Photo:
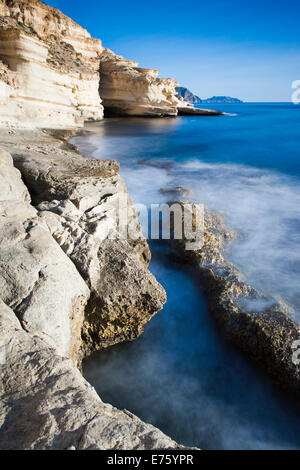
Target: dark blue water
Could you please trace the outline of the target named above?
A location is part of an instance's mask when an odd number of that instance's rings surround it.
[[[242,234],[241,241],[233,244],[228,255],[241,269],[250,284],[288,303],[292,314],[299,320],[300,304],[299,292],[300,270],[300,146],[300,107],[288,104],[222,105],[224,111],[237,115],[222,117],[184,117],[176,119],[110,119],[86,127],[94,134],[72,139],[82,150],[99,158],[115,158],[121,162],[121,173],[126,181],[134,202],[150,204],[163,201],[165,197],[159,190],[181,185],[193,190],[192,200],[205,203],[209,207],[225,214],[231,226]],[[191,273],[176,265],[161,242],[152,242],[153,259],[149,267],[167,291],[168,301],[163,310],[147,325],[144,335],[134,343],[121,345],[94,355],[85,365],[84,374],[97,389],[103,400],[135,413],[144,420],[152,423],[180,442],[203,448],[238,449],[242,448],[263,449],[300,448],[300,417],[296,406],[284,398],[255,367],[223,341],[208,314],[205,300]]]

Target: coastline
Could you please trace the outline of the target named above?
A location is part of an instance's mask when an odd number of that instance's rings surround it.
[[[197,432],[208,423],[207,448],[215,438],[214,429],[218,428],[219,436],[235,426],[234,443],[247,442],[247,435],[256,434],[250,445],[264,446],[263,436],[280,417],[285,424],[276,428],[274,444],[300,447],[296,437],[286,439],[285,432],[290,429],[297,437],[300,428],[298,410],[294,421],[289,417],[300,394],[299,298],[297,281],[300,270],[300,259],[294,259],[300,245],[297,203],[300,199],[297,147],[299,122],[290,114],[274,113],[251,111],[235,124],[234,119],[193,119],[197,116],[238,116],[229,112],[208,109],[208,102],[194,106],[176,92],[177,82],[172,78],[160,78],[156,69],[144,68],[106,48],[84,28],[58,10],[38,0],[1,0],[0,5],[0,295],[0,450],[200,450],[182,446],[195,443],[202,448]],[[163,344],[166,336],[173,337],[161,349],[150,339],[144,348],[155,354],[140,362],[150,377],[145,388],[134,395],[136,402],[143,402],[143,394],[150,411],[146,416],[127,405],[116,408],[84,378],[82,361],[97,352],[109,356],[108,347],[137,340],[143,333],[145,325],[166,305],[168,287],[172,291],[164,314],[149,324],[163,319],[154,333]],[[168,245],[169,252],[149,241],[158,260],[152,273],[149,267],[151,252],[132,201],[137,193],[146,194],[145,202],[156,198],[169,204],[170,199],[183,205],[193,197],[207,206],[204,218],[204,246],[196,251],[185,251],[185,239]],[[109,156],[109,148],[88,146],[82,151],[68,140],[73,136],[88,135],[87,123],[103,122],[98,137],[110,136],[103,115],[156,122],[156,134],[149,129],[122,129],[122,136],[130,135],[128,147],[120,138],[112,160],[93,159],[90,154]],[[177,428],[195,427],[185,440],[165,423],[168,419],[163,407],[172,409]],[[227,259],[228,248],[238,236],[237,232],[255,239]],[[298,174],[294,182],[268,177],[269,167]],[[153,376],[153,372],[177,390],[160,401],[163,392]],[[266,411],[258,427],[252,424],[255,398]],[[169,269],[167,257],[183,271],[189,272],[195,285]],[[251,413],[242,416],[232,409],[240,399]],[[288,405],[281,415],[273,411],[285,402],[275,399],[282,391]],[[163,119],[165,128],[176,123],[179,129],[178,134],[160,132]],[[236,359],[238,380],[233,380],[228,372]],[[134,380],[141,380],[133,361],[125,372],[132,366]],[[165,259],[165,277],[160,278],[161,257]],[[281,147],[278,136],[286,135],[288,145]],[[170,363],[159,356],[164,349],[168,350]],[[112,130],[118,139],[123,122]],[[137,157],[126,167],[129,151]],[[135,354],[142,339],[130,345]],[[126,237],[122,229],[124,212],[126,216]],[[200,369],[195,357],[204,356]],[[244,173],[239,169],[244,163],[250,166]],[[289,122],[289,129],[282,130],[284,121]],[[227,346],[237,354],[227,355]],[[218,401],[223,402],[216,412],[214,407]],[[187,402],[192,414],[185,413]],[[251,256],[259,263],[248,263]],[[113,376],[111,361],[108,377]],[[254,389],[254,400],[247,399]],[[269,126],[263,121],[269,114]],[[177,309],[179,298],[184,305]]]
[[[80,156],[79,152],[61,136],[53,137],[48,132],[1,129],[1,174],[7,185],[2,189],[0,205],[2,229],[0,271],[1,289],[6,305],[1,301],[1,329],[6,332],[1,342],[1,350],[5,350],[5,361],[1,364],[2,426],[0,432],[0,448],[5,449],[123,449],[183,448],[155,428],[143,422],[127,411],[120,411],[104,403],[74,365],[80,365],[83,356],[95,350],[121,341],[134,339],[142,333],[144,324],[161,308],[165,300],[164,291],[146,267],[149,261],[149,250],[146,242],[130,245],[126,240],[114,239],[112,244],[97,238],[97,225],[102,233],[109,224],[109,198],[113,205],[119,194],[127,191],[118,173],[118,164],[114,162],[96,161]],[[96,269],[95,263],[105,254],[106,280],[110,288],[107,298],[103,291],[96,312],[86,308],[90,299],[98,296],[97,284],[104,274]],[[19,171],[13,167],[13,160],[32,193],[35,204],[42,202],[39,206],[31,206],[28,191],[21,180]],[[88,236],[82,220],[85,212],[93,217],[87,221],[91,234]],[[120,293],[128,303],[134,301],[131,311],[119,301]],[[12,270],[23,275],[15,277],[13,290],[11,284]],[[128,207],[134,224],[140,230],[135,214]],[[53,314],[49,316],[52,303],[48,296],[55,298]],[[83,257],[75,258],[76,246]],[[10,149],[14,161],[5,150]],[[118,303],[119,310],[112,313]]]
[[[76,231],[80,227],[75,211],[89,212],[100,201],[104,209],[108,199],[112,196],[112,186],[115,194],[126,191],[124,184],[118,177],[119,163],[109,160],[98,160],[81,155],[77,148],[66,140],[74,131],[25,131],[3,129],[1,133],[2,147],[11,151],[14,160],[30,190],[37,208],[39,220],[46,224],[47,228],[65,253],[72,259],[71,243],[65,235],[71,227],[66,222],[76,223]],[[287,317],[281,306],[274,306],[268,312],[256,314],[245,311],[236,304],[237,290],[242,296],[264,297],[239,279],[239,272],[224,257],[223,250],[228,242],[235,238],[221,216],[209,220],[206,233],[209,242],[202,253],[184,253],[179,247],[182,257],[182,262],[190,262],[200,274],[200,284],[206,291],[211,314],[215,319],[223,334],[266,370],[277,384],[299,396],[299,369],[291,366],[289,345],[296,337],[297,331],[295,323]],[[123,333],[107,339],[104,332],[101,340],[91,341],[92,335],[88,332],[92,314],[82,329],[87,333],[76,347],[77,351],[71,359],[80,366],[82,358],[96,350],[124,341],[133,340],[143,332],[143,323],[151,318],[138,319],[140,326],[133,325],[133,329],[127,330],[126,324]],[[146,266],[151,257],[144,239],[138,247],[130,247],[130,251],[124,252],[130,257],[134,251],[135,263],[138,258]],[[76,374],[75,390],[87,387],[83,377],[78,375],[72,364],[64,361],[64,369],[68,375]],[[21,437],[14,448],[40,448],[37,442],[24,442]],[[162,446],[161,442],[167,442],[166,447],[178,448],[174,441],[167,441],[159,434],[153,446]],[[89,274],[80,266],[74,255],[73,261],[90,288]],[[103,445],[101,436],[97,436],[91,444],[97,448]],[[125,426],[129,426],[126,415],[116,415],[116,422],[125,419]],[[131,448],[132,442],[129,438],[119,448]],[[139,442],[137,448],[149,448],[138,435]],[[2,433],[1,448],[8,448],[6,438]],[[61,362],[52,348],[53,364]],[[221,276],[217,273],[220,269],[229,271],[226,276]],[[103,245],[104,254],[110,252],[111,247]],[[68,204],[57,203],[57,197],[65,200]],[[83,410],[87,406],[84,399],[79,405]],[[95,177],[102,182],[99,187],[95,182]],[[66,394],[64,388],[67,384],[62,384],[62,395]],[[91,399],[99,402],[100,398],[94,395]],[[136,426],[138,422],[134,416],[132,425]],[[63,220],[62,225],[57,224],[57,219]],[[49,174],[49,161],[53,169]],[[65,429],[60,431],[63,440]],[[69,426],[69,419],[62,426]],[[91,258],[99,256],[93,252]],[[106,414],[107,410],[102,410],[100,414]],[[112,326],[107,324],[109,333]],[[81,333],[77,326],[77,336]],[[72,401],[75,396],[71,396],[68,400]],[[162,295],[160,303],[165,301]],[[156,310],[162,307],[156,304]],[[118,250],[123,245],[118,243]],[[14,389],[8,392],[15,394]],[[136,269],[132,277],[136,277]],[[21,354],[27,353],[25,348]],[[15,425],[11,428],[16,432]],[[79,134],[85,131],[79,129]]]

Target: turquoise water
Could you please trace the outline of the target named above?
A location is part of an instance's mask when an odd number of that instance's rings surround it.
[[[165,196],[158,190],[181,185],[193,190],[191,198],[225,214],[231,226],[242,234],[242,238],[232,245],[228,256],[240,267],[249,283],[271,296],[288,302],[292,317],[300,318],[299,282],[300,278],[300,131],[300,108],[290,104],[245,104],[221,106],[232,116],[209,117],[184,117],[176,119],[109,119],[86,127],[94,133],[72,139],[84,152],[97,158],[115,158],[121,162],[121,173],[135,202],[149,204],[163,201]],[[247,448],[262,449],[300,448],[300,416],[296,405],[284,399],[260,372],[235,350],[225,343],[209,317],[205,300],[191,273],[175,263],[162,242],[151,242],[153,257],[150,268],[167,291],[168,301],[163,310],[147,325],[144,335],[133,343],[120,345],[96,354],[85,363],[84,374],[97,389],[103,400],[136,413],[141,418],[156,425],[179,442],[203,448],[236,449]]]

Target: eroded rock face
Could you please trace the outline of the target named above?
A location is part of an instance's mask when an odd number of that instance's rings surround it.
[[[12,159],[8,153],[0,151],[0,177],[7,184],[1,187],[0,194],[0,290],[3,301],[15,310],[23,326],[27,331],[36,332],[44,336],[49,343],[55,346],[59,354],[70,356],[77,364],[78,352],[81,342],[80,334],[84,317],[84,309],[89,297],[89,290],[73,264],[57,244],[51,235],[46,224],[42,223],[38,217],[37,212],[29,203],[29,194],[22,181],[19,171],[13,167]]]
[[[300,397],[300,366],[293,363],[292,358],[293,351],[292,346],[293,342],[299,338],[299,326],[288,313],[288,306],[283,303],[267,297],[244,282],[242,275],[234,265],[225,258],[226,248],[229,242],[235,239],[238,235],[228,227],[224,217],[206,210],[204,222],[204,245],[201,250],[185,251],[185,240],[176,241],[176,246],[183,259],[191,263],[196,267],[200,282],[208,297],[210,312],[228,339],[232,341],[250,357],[266,370],[271,378],[284,389]]]
[[[8,134],[2,137],[4,144],[11,148],[15,164],[17,165],[38,206],[39,224],[46,226],[58,244],[75,265],[91,291],[91,295],[86,309],[82,332],[83,338],[81,354],[88,354],[94,350],[103,348],[122,341],[133,340],[142,333],[143,327],[163,305],[166,299],[164,290],[147,269],[150,259],[150,252],[146,241],[142,235],[136,214],[132,207],[124,182],[118,174],[118,166],[116,162],[91,159],[82,157],[74,147],[45,133],[17,131],[19,143],[15,148],[13,142],[17,136]],[[128,230],[123,233],[119,218],[119,209],[125,198],[128,226]],[[47,141],[47,154],[39,152]]]
[[[0,108],[0,124],[5,126],[59,128],[78,127],[83,125],[84,120],[96,120],[103,118],[103,109],[99,95],[99,59],[102,49],[101,41],[91,38],[88,32],[57,10],[37,0],[16,1],[0,0],[0,53]]]
[[[100,84],[100,95],[103,101],[106,115],[156,116],[177,116],[177,101],[175,88],[177,84],[173,79],[165,79],[157,77],[159,71],[137,67],[138,63],[133,61],[127,60],[122,57],[115,54],[108,49],[104,49],[101,55],[100,72],[101,77]]]
[[[1,0],[0,5],[0,15],[9,19],[16,20],[19,24],[24,25],[32,32],[34,32],[42,38],[47,39],[55,37],[57,42],[61,38],[67,43],[72,45],[74,49],[89,59],[97,59],[99,51],[101,48],[101,41],[91,37],[87,30],[82,27],[57,9],[46,4],[38,0]]]
[[[147,268],[150,257],[149,248],[141,232],[141,228],[129,201],[126,209],[130,233],[135,234],[136,238],[132,241],[120,235],[118,222],[120,197],[126,195],[124,184],[121,179],[119,186],[109,190],[96,205],[84,211],[76,208],[74,204],[69,201],[55,201],[42,203],[38,206],[40,219],[47,225],[54,238],[74,263],[91,290],[91,296],[86,309],[83,332],[82,354],[86,355],[95,350],[103,348],[123,341],[136,339],[143,331],[143,327],[163,305],[166,299],[164,291]]]
[[[113,449],[136,450],[155,449],[177,449],[181,447],[156,428],[143,422],[126,410],[120,411],[108,404],[104,404],[94,390],[84,379],[70,360],[57,354],[57,351],[41,338],[39,334],[29,333],[23,330],[14,312],[0,300],[0,327],[1,331],[0,346],[0,446],[1,450],[14,449],[39,449],[106,450]]]

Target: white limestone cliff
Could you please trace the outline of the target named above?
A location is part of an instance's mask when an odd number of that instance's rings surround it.
[[[103,49],[101,40],[92,38],[88,32],[58,10],[49,6],[38,0],[0,0],[0,125],[18,127],[66,128],[82,126],[85,120],[98,120],[103,118],[102,100],[107,115],[164,116],[176,116],[178,101],[175,88],[178,84],[171,78],[159,78],[157,70],[139,67],[136,62],[127,60],[107,49]]]
[[[100,40],[93,39],[86,30],[58,11],[36,0],[22,1],[0,0],[0,65],[0,126],[24,127],[59,128],[81,127],[86,120],[97,120],[103,118],[103,108],[99,94],[99,63],[102,45]]]

